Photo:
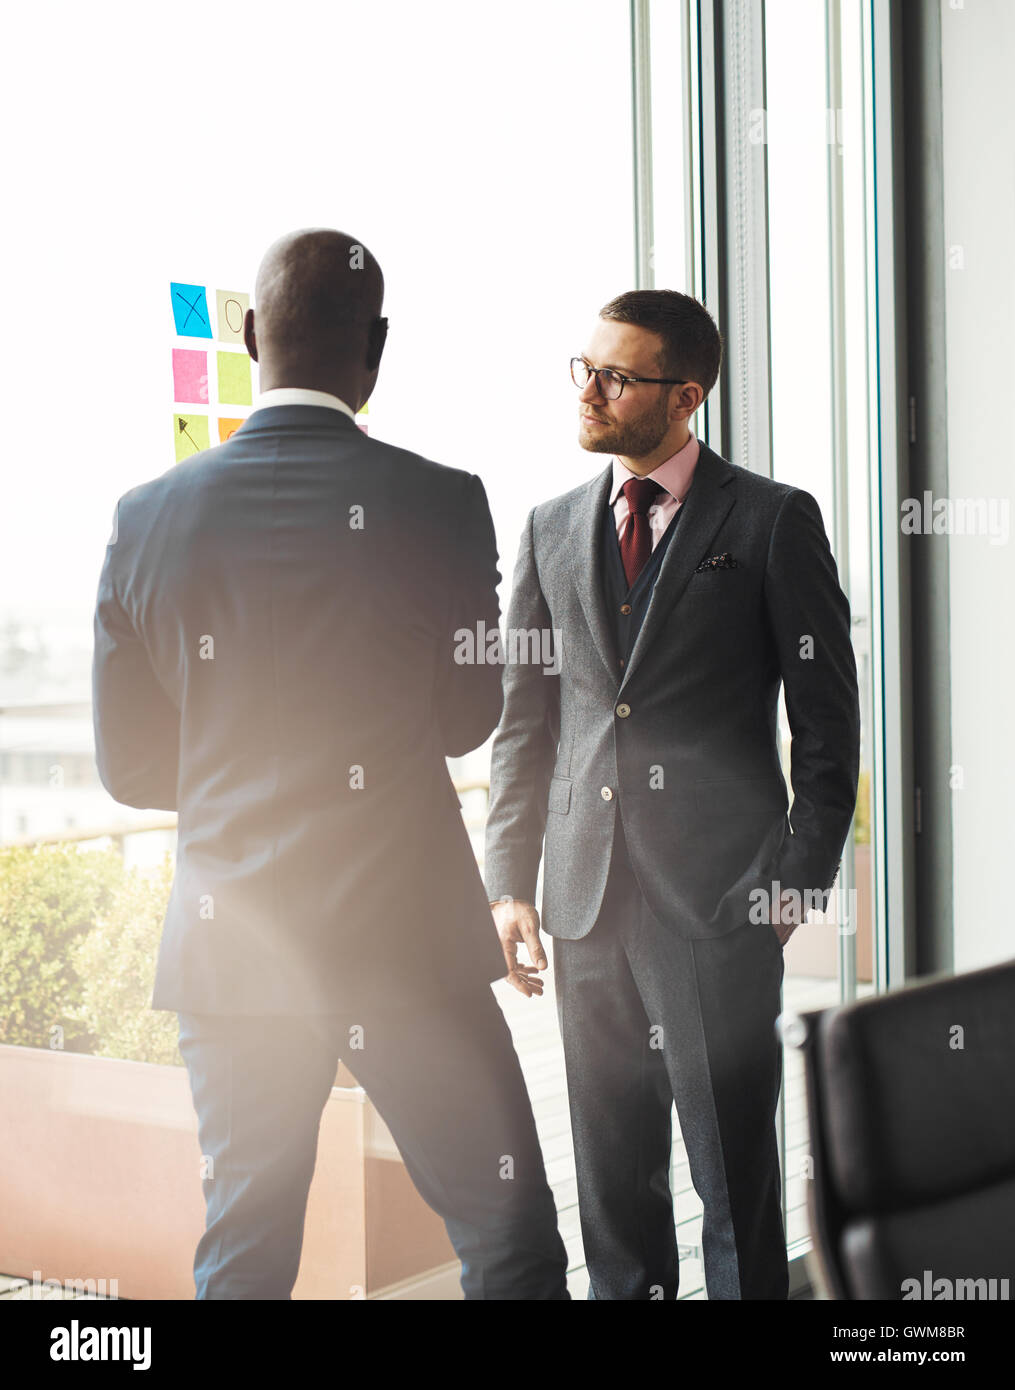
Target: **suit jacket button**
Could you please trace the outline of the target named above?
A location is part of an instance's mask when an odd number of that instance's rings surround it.
[[[621,718],[625,718],[629,716],[631,712],[631,707],[625,703],[621,703],[616,708],[616,714]]]
[[[607,787],[603,787],[601,790],[601,795],[604,801],[610,801],[613,797],[613,792],[611,788]]]
[[[632,611],[632,606],[626,603],[621,606],[620,611],[622,615],[629,615]]]

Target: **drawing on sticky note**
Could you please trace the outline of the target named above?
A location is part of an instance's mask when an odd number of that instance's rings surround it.
[[[171,282],[170,286],[176,335],[190,337],[211,338],[212,334],[205,287],[175,282]]]
[[[218,423],[219,436],[220,442],[225,442],[232,437],[235,432],[241,427],[244,422],[243,418],[219,418]]]
[[[174,444],[176,461],[179,462],[210,447],[210,442],[208,417],[203,415],[187,415],[175,414],[174,419]]]
[[[217,337],[219,341],[243,343],[243,325],[246,313],[249,307],[249,294],[220,290],[216,290],[217,318]]]

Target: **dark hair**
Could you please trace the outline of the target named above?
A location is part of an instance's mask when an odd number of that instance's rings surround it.
[[[640,327],[657,334],[664,343],[659,357],[660,375],[698,382],[707,396],[717,380],[722,354],[722,339],[715,321],[702,303],[690,296],[673,290],[637,290],[625,292],[613,299],[600,310],[601,318]]]
[[[315,356],[359,356],[373,320],[380,315],[383,297],[383,274],[371,251],[349,234],[327,228],[310,228],[281,236],[265,253],[255,282],[256,316],[259,337],[287,355],[305,359]]]

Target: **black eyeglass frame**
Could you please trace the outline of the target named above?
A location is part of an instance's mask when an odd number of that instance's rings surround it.
[[[579,390],[583,390],[592,376],[596,378],[596,389],[603,398],[609,400],[619,399],[622,395],[624,386],[629,383],[668,384],[689,384],[687,379],[670,379],[642,378],[624,375],[614,369],[606,368],[595,369],[582,356],[575,356],[570,361],[572,381]],[[620,388],[616,396],[609,396],[603,391],[601,379],[604,374],[619,380]],[[587,373],[586,382],[579,384],[575,379],[575,363],[580,363]]]

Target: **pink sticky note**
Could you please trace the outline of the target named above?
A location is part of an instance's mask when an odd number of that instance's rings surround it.
[[[173,348],[172,352],[174,387],[174,401],[184,403],[208,404],[208,374],[207,353],[199,350]]]

